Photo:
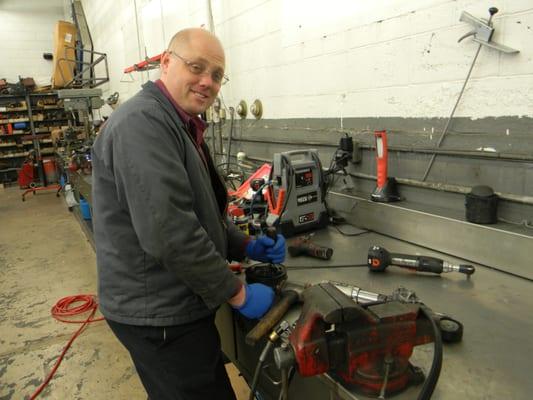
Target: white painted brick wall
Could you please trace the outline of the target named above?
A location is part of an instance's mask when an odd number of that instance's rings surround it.
[[[36,82],[43,85],[50,84],[52,62],[43,59],[42,54],[46,52],[53,53],[53,37],[55,25],[58,20],[65,20],[65,14],[62,0],[2,0],[0,4],[0,78],[5,78],[11,82],[17,82],[19,76],[26,77],[33,77]]]
[[[469,39],[457,44],[457,39],[470,30],[470,26],[458,20],[463,10],[479,17],[488,18],[488,5],[501,9],[494,19],[496,31],[493,40],[520,50],[519,55],[507,55],[485,48],[481,52],[456,115],[474,118],[520,115],[533,116],[533,5],[530,0],[495,0],[489,3],[479,0],[379,0],[373,1],[330,0],[211,0],[216,32],[226,48],[227,68],[230,81],[222,90],[226,105],[235,106],[242,98],[250,104],[257,97],[263,101],[265,118],[380,117],[448,117],[478,46]],[[112,81],[104,88],[110,93],[119,91],[123,100],[137,91],[142,81],[157,77],[157,71],[149,74],[134,73],[135,83],[123,83],[122,69],[144,57],[146,48],[149,56],[163,50],[174,32],[188,26],[208,26],[207,1],[137,0],[137,11],[132,0],[107,1],[101,0],[83,1],[96,49],[108,53]],[[136,12],[139,21],[140,47],[137,37]]]

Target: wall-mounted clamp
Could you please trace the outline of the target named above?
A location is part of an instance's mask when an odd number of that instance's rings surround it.
[[[459,42],[468,37],[473,35],[473,40],[478,43],[499,51],[510,54],[520,52],[517,50],[495,42],[491,40],[494,30],[491,22],[493,15],[497,13],[498,9],[492,6],[489,10],[490,17],[488,21],[483,19],[477,18],[467,12],[463,11],[460,17],[460,21],[469,23],[474,26],[474,29],[461,37],[458,41]]]
[[[450,115],[447,121],[443,131],[436,145],[436,148],[440,148],[447,132],[461,98],[463,94],[481,49],[484,46],[509,54],[517,53],[519,51],[491,41],[494,30],[492,26],[492,18],[499,11],[495,6],[488,9],[490,17],[487,21],[473,17],[472,15],[464,11],[461,15],[460,20],[474,25],[474,29],[461,37],[458,41],[459,42],[466,38],[466,37],[473,36],[473,40],[479,44],[463,85]],[[421,181],[425,181],[431,169],[437,155],[436,153],[433,153]]]

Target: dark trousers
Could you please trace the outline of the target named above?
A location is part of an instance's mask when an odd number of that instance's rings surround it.
[[[195,322],[183,325],[164,327],[126,325],[109,320],[107,322],[113,332],[130,353],[132,359],[141,380],[151,400],[236,400],[235,396],[225,369],[220,344],[220,338],[214,322],[214,315]]]

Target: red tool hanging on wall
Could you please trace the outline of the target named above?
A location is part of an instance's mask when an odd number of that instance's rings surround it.
[[[377,184],[375,189],[371,196],[371,200],[378,202],[388,202],[399,201],[400,199],[395,178],[390,178],[387,176],[388,170],[388,155],[387,134],[385,130],[380,131],[375,131],[374,133],[376,144],[376,166]]]
[[[125,73],[129,73],[137,71],[146,71],[152,69],[158,68],[160,64],[161,56],[162,58],[163,53],[162,53],[155,56],[148,58],[148,57],[144,60],[129,67],[125,68],[123,72]]]

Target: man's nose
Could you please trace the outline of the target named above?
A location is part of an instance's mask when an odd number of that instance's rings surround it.
[[[213,85],[214,83],[214,81],[211,75],[212,74],[205,72],[207,73],[203,73],[200,77],[200,85],[207,87],[209,87]]]

